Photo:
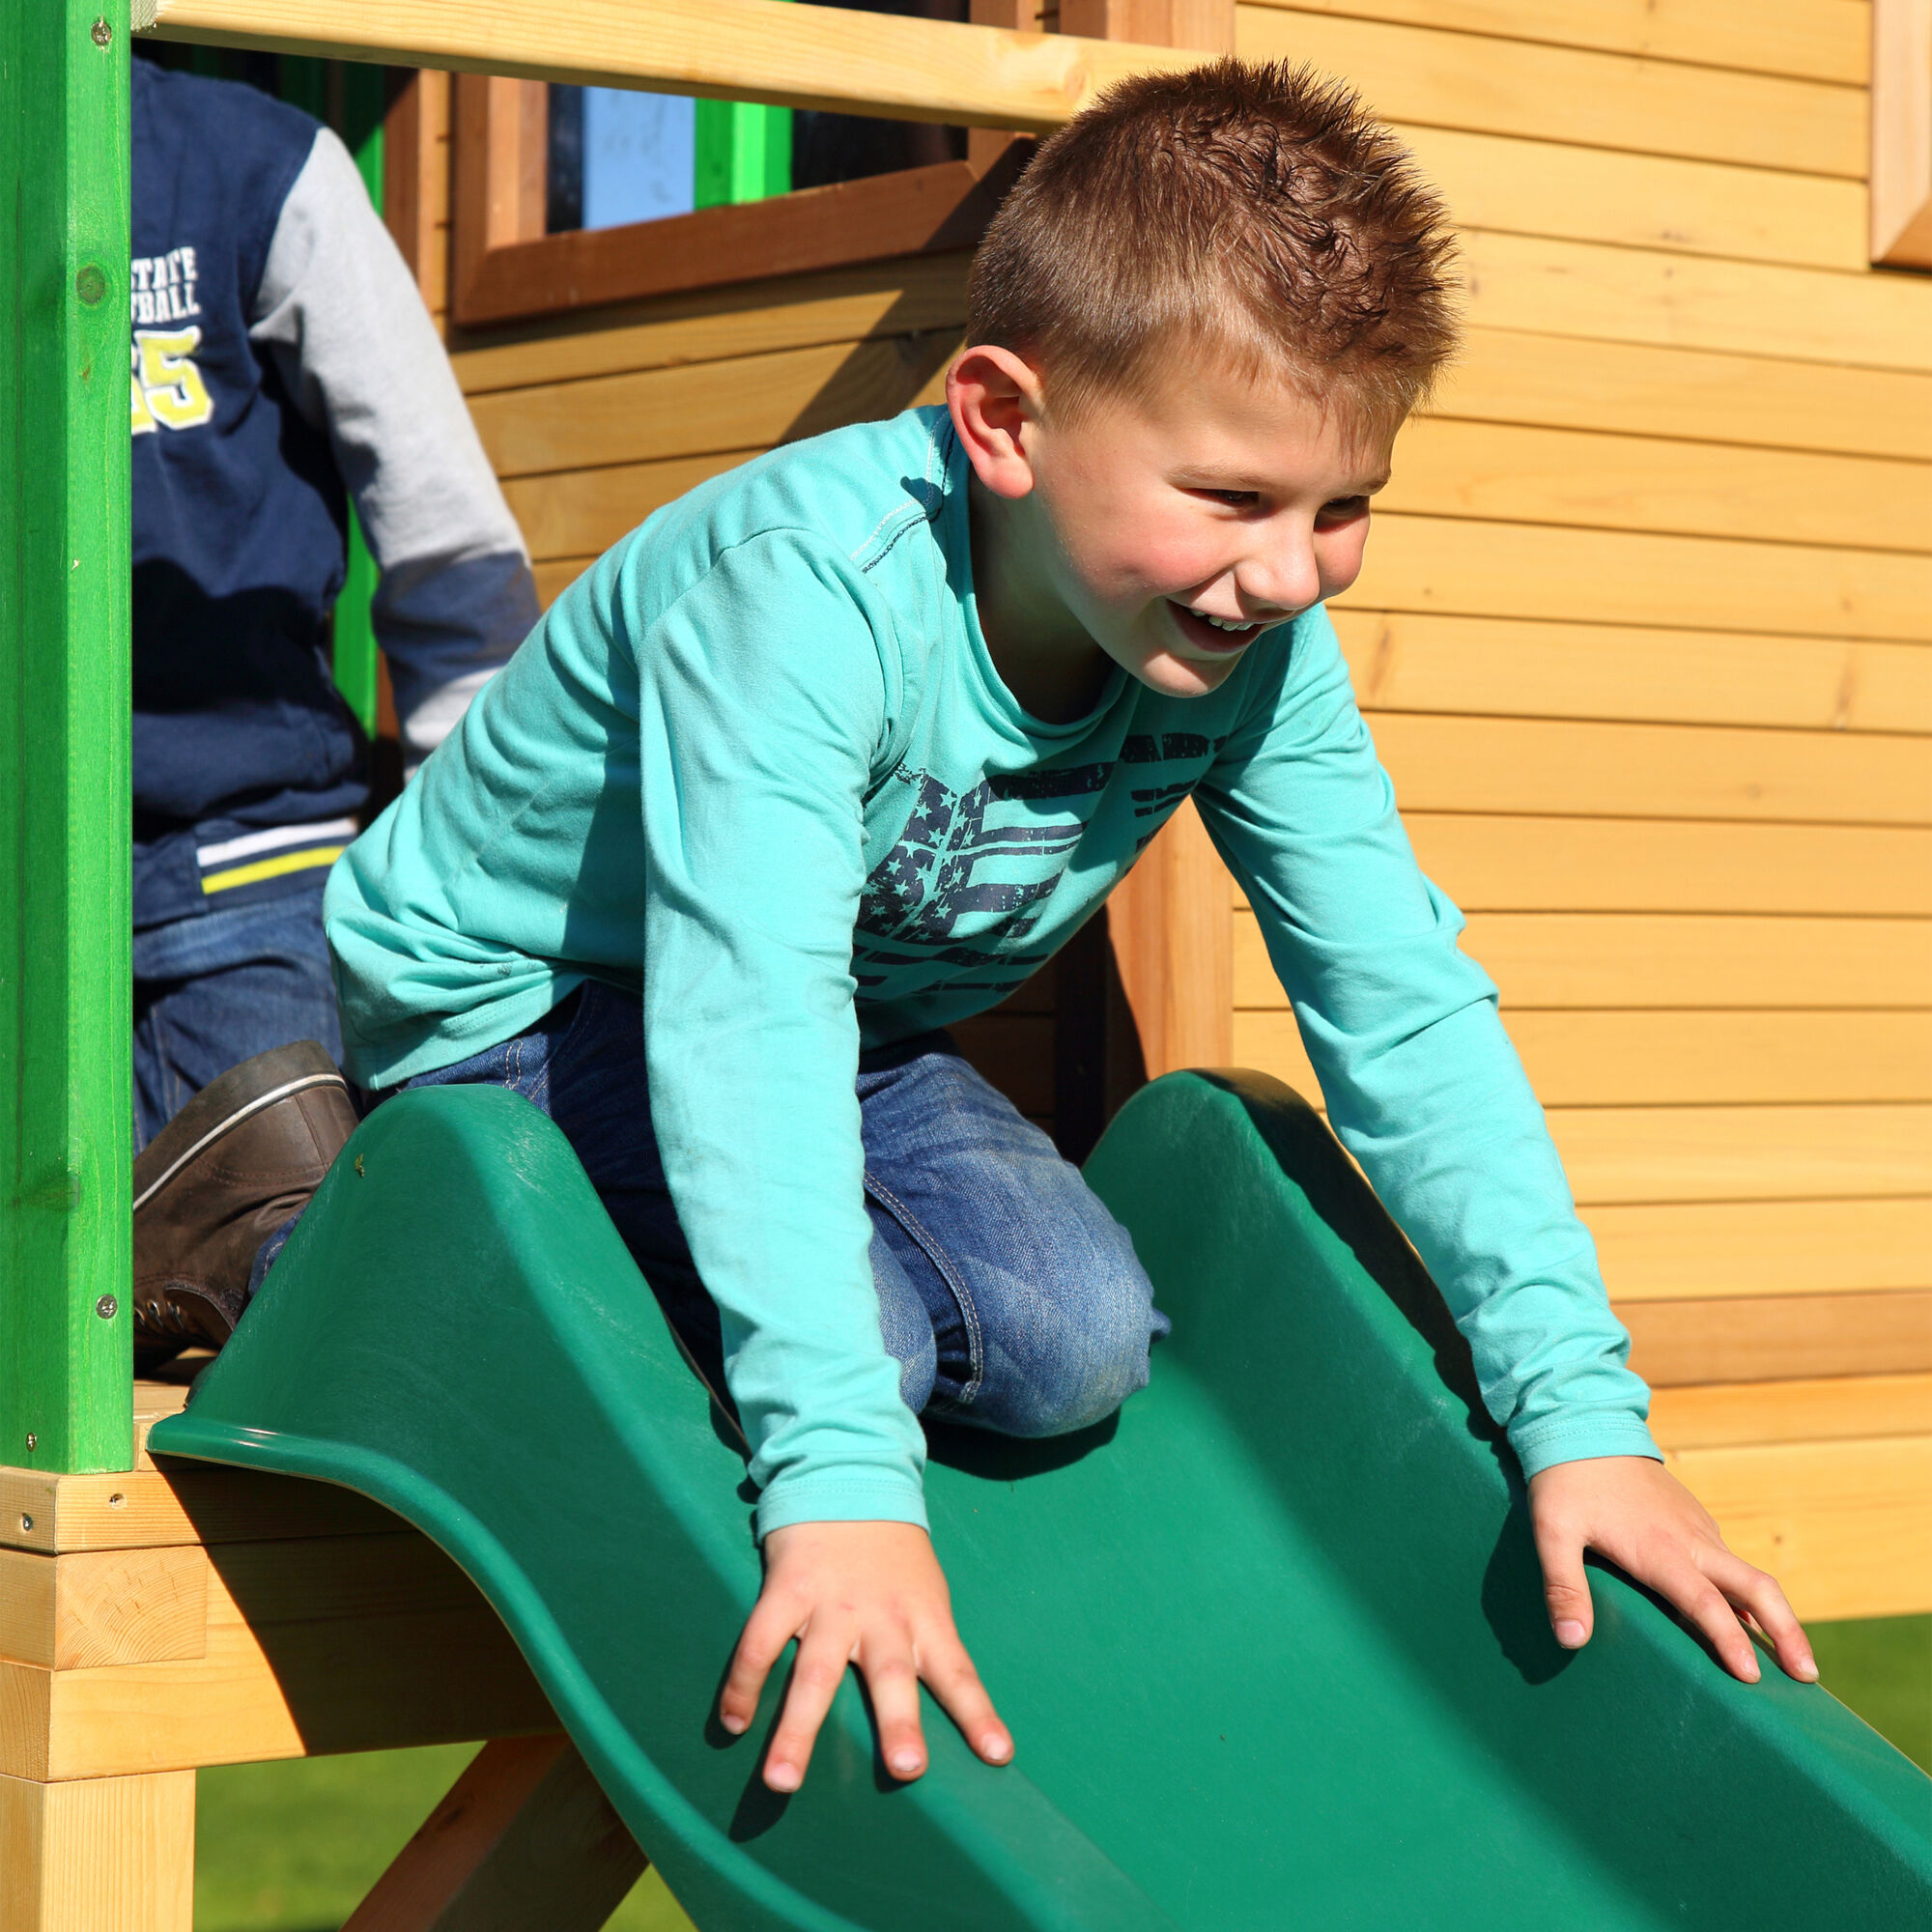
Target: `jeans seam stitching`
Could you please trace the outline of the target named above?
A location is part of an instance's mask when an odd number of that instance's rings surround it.
[[[959,1275],[935,1239],[909,1208],[867,1168],[864,1177],[866,1188],[891,1212],[926,1256],[952,1293],[966,1323],[969,1342],[970,1378],[956,1400],[940,1404],[941,1408],[966,1408],[977,1396],[983,1382],[984,1370],[982,1331],[973,1299]]]

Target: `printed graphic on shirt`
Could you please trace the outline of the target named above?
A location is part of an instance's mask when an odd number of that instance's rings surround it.
[[[131,346],[132,377],[132,434],[150,433],[160,427],[178,431],[203,425],[213,418],[213,403],[192,355],[201,342],[201,329],[198,325],[180,329],[135,329]]]
[[[184,244],[158,256],[134,258],[130,265],[130,296],[131,323],[135,326],[185,322],[203,313],[194,295],[198,276],[196,250]]]
[[[879,987],[895,968],[933,963],[970,966],[1000,951],[1024,974],[1044,961],[1022,950],[1038,920],[1038,906],[1054,893],[1116,768],[1112,762],[989,777],[961,794],[924,771],[897,775],[917,787],[914,806],[900,836],[865,883],[855,936],[854,974],[862,987]],[[1206,771],[1224,740],[1196,733],[1132,734],[1122,743],[1120,765],[1159,767],[1156,782],[1129,786],[1134,816],[1150,821],[1136,844],[1143,848]],[[962,989],[977,982],[949,980]]]

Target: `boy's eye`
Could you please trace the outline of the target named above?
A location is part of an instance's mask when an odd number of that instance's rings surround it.
[[[1252,490],[1232,490],[1207,489],[1202,493],[1216,501],[1235,507],[1250,507],[1259,501],[1259,493]]]
[[[1366,496],[1356,496],[1350,497],[1333,500],[1323,505],[1317,518],[1318,525],[1331,526],[1351,521],[1367,513],[1371,499]]]

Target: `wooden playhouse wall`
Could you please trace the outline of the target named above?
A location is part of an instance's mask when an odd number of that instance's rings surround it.
[[[1348,74],[1412,143],[1463,224],[1468,284],[1468,351],[1435,406],[1405,432],[1359,585],[1335,611],[1358,689],[1424,865],[1470,918],[1465,947],[1492,973],[1657,1398],[1658,1434],[1741,1550],[1779,1570],[1804,1612],[1822,1617],[1932,1611],[1932,278],[1867,267],[1868,5],[1847,0],[1307,0],[1237,8],[1237,46]],[[964,258],[940,256],[656,302],[450,343],[478,424],[530,543],[546,599],[651,509],[704,476],[780,441],[931,397],[963,318]],[[1249,913],[1228,883],[1208,891],[1209,1010],[1195,1033],[1315,1095],[1319,1092]],[[447,281],[448,87],[427,75],[418,91],[416,192],[392,206],[436,308]],[[974,1051],[1037,1117],[1054,1112],[1055,1009],[1050,983],[975,1026]]]

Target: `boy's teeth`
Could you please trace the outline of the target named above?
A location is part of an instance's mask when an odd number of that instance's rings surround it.
[[[1190,607],[1190,614],[1222,631],[1240,632],[1253,628],[1251,624],[1243,620],[1224,620]]]

